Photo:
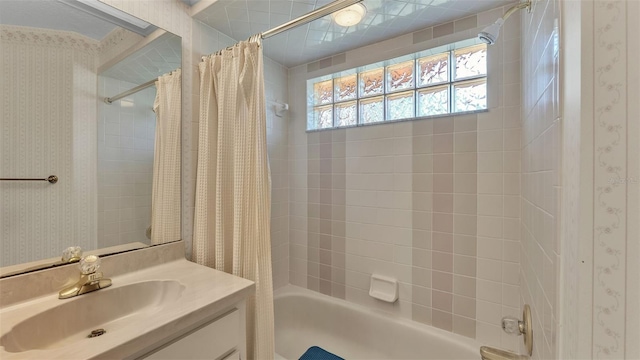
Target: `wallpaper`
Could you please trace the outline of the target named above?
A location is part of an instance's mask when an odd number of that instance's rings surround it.
[[[98,67],[100,68],[110,61],[112,61],[127,50],[141,41],[143,37],[137,34],[122,28],[116,28],[100,41],[99,50],[99,60]]]
[[[562,268],[560,273],[550,272],[549,279],[557,279],[561,302],[553,314],[562,321],[541,329],[551,344],[557,344],[557,352],[549,354],[549,358],[572,359],[640,359],[640,331],[638,261],[640,243],[638,233],[640,197],[638,150],[640,113],[639,109],[640,77],[636,64],[640,56],[639,25],[635,20],[640,14],[640,4],[635,1],[617,1],[561,2],[562,13],[576,16],[562,16],[561,44],[564,82],[562,91],[563,103],[563,183],[561,249]]]
[[[3,78],[0,99],[1,116],[0,147],[0,176],[42,178],[52,175],[60,177],[58,183],[30,182],[0,183],[0,227],[1,251],[0,266],[4,266],[57,256],[68,246],[76,245],[85,248],[95,248],[97,231],[96,164],[96,74],[96,60],[97,42],[72,33],[19,27],[1,26],[0,40]]]
[[[627,337],[627,322],[638,322],[637,311],[635,317],[629,315],[626,310],[638,307],[637,299],[627,298],[627,285],[637,283],[638,272],[629,272],[637,258],[631,254],[627,254],[627,249],[638,242],[637,232],[630,232],[634,227],[628,222],[637,222],[637,190],[640,184],[637,174],[637,153],[630,152],[630,145],[638,139],[637,127],[638,119],[637,107],[632,103],[638,101],[638,82],[637,71],[632,69],[638,65],[637,45],[632,45],[638,34],[629,31],[634,25],[630,23],[637,21],[630,10],[638,7],[631,1],[599,1],[594,3],[593,38],[594,57],[593,61],[594,95],[593,109],[594,155],[593,194],[594,201],[593,248],[593,343],[592,355],[594,359],[609,359],[632,358],[632,354],[627,351],[627,347],[634,347],[638,340],[636,327],[636,337]],[[636,53],[629,53],[629,48],[634,49]],[[634,280],[627,282],[629,277]]]

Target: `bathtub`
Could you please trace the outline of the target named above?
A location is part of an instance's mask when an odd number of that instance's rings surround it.
[[[399,318],[383,312],[369,309],[355,304],[291,285],[288,285],[274,292],[276,359],[296,360],[310,347],[315,345],[346,359],[446,359],[450,360],[467,359],[480,359],[479,352],[480,344],[471,339],[412,321]]]

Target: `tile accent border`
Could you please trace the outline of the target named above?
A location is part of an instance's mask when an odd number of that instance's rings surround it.
[[[307,288],[334,297],[345,299],[346,295],[346,265],[345,245],[346,227],[345,218],[346,214],[345,189],[346,183],[345,158],[346,154],[345,137],[345,130],[309,134],[307,148],[307,167],[308,171],[307,186],[308,201],[307,206],[307,226],[309,230],[307,234]]]

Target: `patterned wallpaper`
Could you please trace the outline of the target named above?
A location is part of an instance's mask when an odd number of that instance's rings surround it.
[[[639,8],[633,0],[621,1],[594,1],[593,36],[593,67],[594,89],[593,113],[594,153],[593,196],[594,200],[593,255],[593,343],[592,355],[594,359],[609,359],[632,358],[627,348],[638,342],[637,324],[635,332],[636,337],[628,337],[626,322],[638,323],[638,317],[629,316],[626,310],[638,307],[638,299],[627,298],[628,285],[635,285],[638,280],[637,258],[631,254],[627,254],[627,249],[637,245],[638,239],[637,226],[628,223],[638,221],[637,211],[638,203],[637,190],[640,185],[637,170],[637,152],[631,152],[629,145],[638,141],[638,113],[636,104],[639,98],[637,70],[631,69],[638,66],[637,27],[631,23],[638,21],[629,10]],[[629,272],[633,267],[637,271]]]
[[[640,27],[635,19],[640,15],[640,5],[636,0],[578,2],[564,1],[559,4],[562,8],[560,47],[562,54],[563,96],[562,131],[563,165],[561,249],[562,269],[560,273],[551,273],[549,277],[558,281],[560,301],[553,314],[559,316],[560,323],[541,329],[546,339],[558,344],[557,352],[533,355],[561,359],[640,359],[639,271],[637,258],[640,253],[639,232],[640,180],[638,163],[640,79],[637,63],[640,56],[640,43],[637,37]]]
[[[0,164],[1,177],[45,177],[53,174],[59,177],[59,183],[52,185],[45,182],[0,182],[0,201],[2,209],[0,220],[1,255],[0,266],[4,266],[58,256],[65,247],[74,245],[95,249],[97,236],[96,157],[96,112],[95,100],[97,87],[96,64],[97,41],[67,32],[8,26],[1,26],[0,41],[2,52],[2,92],[0,96],[1,119]]]
[[[141,42],[144,38],[137,34],[122,28],[117,28],[109,33],[100,43],[98,68],[100,73],[102,67],[110,61],[114,61],[126,51],[133,46]]]

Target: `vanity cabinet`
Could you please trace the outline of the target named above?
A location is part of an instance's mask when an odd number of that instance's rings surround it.
[[[244,301],[233,308],[185,334],[171,340],[152,352],[140,358],[151,360],[200,359],[223,360],[239,360],[245,358],[246,342],[246,325],[244,313],[245,309]]]
[[[63,287],[50,279],[78,279],[77,270],[73,265],[61,266],[16,277],[0,278],[0,360],[21,359],[208,359],[215,360],[246,359],[246,299],[254,293],[255,285],[251,281],[193,263],[185,259],[184,243],[176,242],[116,255],[105,258],[102,267],[105,274],[111,274],[112,286],[65,300],[58,299],[58,291]],[[90,330],[104,328],[104,335],[90,338],[86,336]],[[146,264],[137,269],[131,264]],[[131,271],[117,273],[122,267]]]

